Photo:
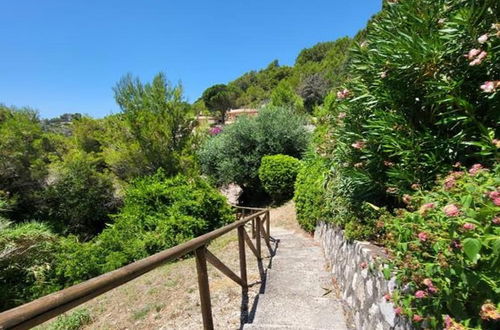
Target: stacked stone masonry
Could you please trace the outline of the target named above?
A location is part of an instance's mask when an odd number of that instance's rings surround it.
[[[326,260],[333,276],[342,291],[342,298],[351,310],[354,324],[356,329],[365,330],[375,330],[396,329],[400,330],[413,329],[407,320],[395,315],[393,304],[385,300],[384,295],[393,291],[395,287],[394,279],[386,280],[380,270],[376,260],[383,260],[386,256],[381,248],[367,242],[349,241],[344,238],[343,231],[334,225],[319,222],[315,231],[315,239],[322,245]]]

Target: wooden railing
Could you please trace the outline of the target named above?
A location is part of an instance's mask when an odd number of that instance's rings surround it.
[[[231,279],[242,287],[243,291],[248,290],[245,242],[258,260],[262,260],[261,247],[262,238],[267,246],[271,251],[270,238],[270,215],[268,209],[235,207],[239,210],[236,221],[228,225],[151,256],[84,282],[51,294],[10,310],[0,313],[0,329],[29,329],[65,312],[87,301],[138,277],[158,267],[167,262],[175,260],[191,252],[195,254],[201,310],[203,321],[204,329],[213,329],[213,323],[207,267],[207,261]],[[239,276],[226,266],[213,254],[207,248],[208,244],[215,239],[235,229],[238,233],[239,259],[240,272]],[[255,240],[255,246],[246,231],[245,224],[250,222],[252,223],[252,236]]]

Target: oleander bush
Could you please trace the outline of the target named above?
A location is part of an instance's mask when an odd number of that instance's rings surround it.
[[[473,166],[469,171],[457,169],[441,180],[439,185],[430,191],[420,190],[412,196],[406,196],[407,209],[400,210],[396,216],[382,218],[386,231],[385,242],[392,252],[390,269],[394,271],[401,289],[395,292],[391,298],[398,307],[398,311],[413,320],[416,325],[425,324],[433,329],[455,324],[455,329],[473,328],[490,329],[497,328],[500,317],[500,280],[498,271],[500,267],[500,165],[487,169],[478,164]]]
[[[388,2],[367,28],[365,40],[352,52],[350,69],[352,76],[342,89],[330,93],[323,104],[329,120],[328,138],[323,141],[327,147],[331,170],[327,184],[332,204],[337,210],[344,209],[334,221],[341,222],[350,219],[369,226],[358,227],[368,229],[353,233],[352,238],[371,238],[377,234],[369,231],[373,217],[355,213],[364,202],[391,210],[403,205],[403,196],[421,188],[431,189],[437,175],[447,173],[457,161],[467,166],[479,162],[489,166],[498,159],[500,105],[497,81],[500,77],[499,56],[500,43],[498,19],[499,1],[483,0],[479,1],[451,0],[428,1],[406,0]]]
[[[281,203],[292,198],[294,193],[294,185],[296,178],[301,166],[301,161],[291,156],[283,155],[273,155],[271,156],[265,156],[262,158],[258,173],[260,181],[264,189],[272,198],[276,203]]]

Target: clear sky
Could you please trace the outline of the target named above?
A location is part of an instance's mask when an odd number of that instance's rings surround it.
[[[380,10],[382,0],[187,0],[99,0],[0,0],[0,103],[18,106],[29,106],[38,110],[43,118],[54,117],[66,112],[78,112],[100,117],[120,110],[114,102],[112,88],[121,76],[129,72],[149,81],[158,71],[164,71],[172,82],[182,81],[187,99],[192,102],[198,98],[205,88],[217,83],[225,83],[248,71],[262,68],[277,58],[281,64],[291,65],[300,50],[321,41],[330,41],[346,35],[352,36],[363,27],[371,16]]]

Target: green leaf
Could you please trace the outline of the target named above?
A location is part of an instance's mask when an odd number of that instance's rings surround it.
[[[464,251],[466,255],[471,261],[476,262],[479,258],[479,252],[481,248],[481,243],[478,239],[472,238],[468,238],[463,241],[463,243]]]

